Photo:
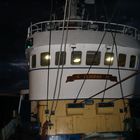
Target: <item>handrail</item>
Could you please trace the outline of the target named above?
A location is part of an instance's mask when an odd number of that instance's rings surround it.
[[[105,22],[99,21],[95,21],[79,20],[66,20],[66,25],[68,21],[69,23],[69,30],[85,30],[102,31],[106,31],[110,32],[110,31],[119,33],[124,34],[126,34],[133,37],[138,40],[140,40],[140,34],[137,28],[122,24],[112,23]],[[28,28],[28,33],[27,38],[31,37],[34,33],[38,32],[42,32],[52,30],[62,30],[62,28],[63,20],[55,20],[51,21],[44,21],[33,24]]]
[[[1,134],[0,139],[1,140],[8,140],[12,134],[13,135],[15,133],[17,125],[18,125],[18,120],[19,119],[15,118],[13,119],[3,128],[2,128],[1,132],[0,136]]]

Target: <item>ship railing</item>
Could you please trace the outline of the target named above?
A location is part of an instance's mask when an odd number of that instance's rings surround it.
[[[69,30],[86,30],[101,31],[114,32],[128,35],[134,37],[136,39],[140,40],[140,33],[137,28],[122,24],[112,23],[99,21],[95,21],[77,20],[65,20],[65,24],[63,20],[55,20],[53,21],[45,21],[36,23],[31,25],[28,29],[28,38],[34,34],[34,33],[39,32],[49,31],[52,30],[52,31],[57,30],[63,30],[63,28],[66,29],[68,28]],[[68,23],[68,27],[67,26]]]

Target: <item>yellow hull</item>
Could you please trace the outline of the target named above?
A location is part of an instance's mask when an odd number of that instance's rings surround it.
[[[124,107],[123,102],[124,101],[120,100],[115,101],[113,106],[101,107],[98,106],[98,103],[101,102],[101,99],[95,99],[93,100],[93,104],[83,105],[85,106],[81,108],[77,107],[73,108],[68,108],[66,104],[73,103],[73,100],[59,100],[57,106],[56,110],[54,115],[51,115],[51,121],[52,125],[49,125],[48,130],[46,128],[45,133],[49,135],[68,134],[85,134],[97,132],[117,132],[124,131],[124,119],[129,118],[130,114],[129,107],[127,107],[127,111],[125,111]],[[32,113],[38,113],[39,120],[41,124],[40,135],[44,130],[43,125],[45,124],[46,120],[49,121],[49,116],[50,115],[45,113],[46,109],[46,105],[47,101],[32,101]],[[48,108],[49,112],[51,110],[51,106],[53,101],[48,101]],[[113,99],[105,99],[104,102],[108,102],[112,100]],[[124,103],[128,104],[128,100],[126,98]],[[81,101],[79,100],[78,99],[77,103]],[[55,100],[54,105],[54,107],[56,102]]]

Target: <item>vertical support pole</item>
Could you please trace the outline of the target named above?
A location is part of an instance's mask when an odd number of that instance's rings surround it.
[[[18,115],[20,115],[21,103],[24,97],[25,96],[21,94],[20,96],[18,109]]]

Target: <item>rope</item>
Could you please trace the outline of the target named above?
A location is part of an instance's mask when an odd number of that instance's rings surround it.
[[[59,87],[58,94],[55,107],[54,108],[54,112],[55,112],[57,108],[58,102],[60,95],[61,91],[60,93],[61,89],[62,82],[63,72],[64,64],[63,62],[62,64],[61,73],[59,83]],[[68,5],[69,8],[68,13],[68,17],[66,29],[66,36],[64,46],[64,52],[66,52],[66,45],[68,37],[68,32],[69,30],[68,29],[70,17],[70,12],[71,8],[70,10],[71,0],[69,2],[69,7]],[[64,63],[64,58],[63,57],[63,61]]]
[[[107,76],[109,74],[111,65],[109,62],[108,72],[107,70]],[[104,102],[104,99],[106,91],[104,91],[102,99],[102,102]],[[106,89],[107,88],[107,84],[108,80],[106,78],[105,84],[105,88],[103,89]],[[114,42],[113,44],[112,51],[111,51],[113,54],[114,46]]]
[[[114,36],[113,35],[112,31],[111,33],[113,40],[113,41],[115,45],[116,55],[117,61],[117,65],[118,71],[119,81],[121,81],[120,69],[119,66],[118,53],[116,41]],[[126,106],[124,98],[124,94],[123,90],[122,83],[120,83],[120,88],[123,101],[124,109]]]
[[[118,72],[119,82],[120,80],[121,82],[121,78],[119,65],[118,61],[119,63],[118,59],[118,55],[117,46],[115,38],[115,36],[113,36],[113,34],[112,29],[111,31],[110,29],[113,40],[113,42],[115,46],[116,53],[117,63]],[[126,102],[125,104],[123,89],[122,84],[120,81],[119,85],[120,83],[120,88],[123,102],[124,108],[125,110],[126,106]],[[108,20],[109,22],[110,23],[114,16],[116,11],[118,8],[117,8],[120,1],[118,0],[116,5],[118,5],[113,9],[115,9],[113,13],[110,21]],[[107,12],[105,5],[104,8],[106,19],[108,19],[109,19],[107,15],[108,15]],[[124,116],[124,120],[125,119],[127,112],[125,112]],[[103,2],[104,2],[104,1],[103,0]]]
[[[97,53],[98,53],[100,48],[105,36],[107,31],[105,31],[103,35],[97,50],[93,58],[92,62],[94,62],[95,57],[96,59]],[[78,93],[74,101],[74,103],[76,103],[81,92],[86,80],[86,77],[83,81]],[[86,74],[88,75],[93,65],[94,64],[90,65],[90,66]]]
[[[52,23],[52,19],[53,5],[53,0],[51,1],[51,5],[50,18],[50,28],[49,41],[49,54],[50,56],[51,45],[51,41],[52,33],[51,35],[52,32],[51,27]],[[50,72],[50,65],[48,65],[48,69],[47,78],[47,98],[46,109],[48,112],[48,105],[49,91],[49,86]]]
[[[116,98],[118,99],[114,99],[109,102],[113,102],[124,99],[122,98]],[[125,98],[135,95],[134,92],[133,94],[129,94],[123,97]]]
[[[83,80],[82,84],[76,97],[76,98],[75,98],[74,103],[76,103],[78,99],[78,97],[79,97],[80,93],[81,93],[82,89],[86,81],[86,79]],[[107,31],[106,30],[102,38],[98,48],[96,52],[96,55],[95,56],[97,55],[98,51],[102,43],[104,38]],[[113,13],[112,13],[112,17],[110,18],[110,20],[107,20],[109,25],[113,18],[117,9],[117,5]],[[92,68],[93,65],[90,66],[88,70],[87,74],[89,74],[90,70]],[[106,13],[106,9],[105,9],[105,6],[104,6],[104,9]],[[93,61],[95,57],[93,58]],[[104,5],[104,3],[103,4]],[[107,13],[106,14],[107,15]],[[103,1],[104,2],[104,1]],[[118,4],[117,4],[118,5]],[[106,16],[107,17],[107,16]]]
[[[59,74],[60,66],[60,59],[62,52],[62,48],[64,37],[64,29],[66,17],[67,6],[68,0],[66,0],[65,5],[64,15],[63,26],[62,35],[62,39],[60,47],[59,59],[58,60],[58,66],[56,79],[54,91],[53,97],[53,101],[51,107],[51,111],[50,112],[54,111],[53,110],[54,105],[54,101],[56,94],[57,86]],[[51,115],[50,113],[49,120],[50,121],[52,113]]]
[[[49,114],[48,110],[49,112],[48,106],[49,92],[49,86],[50,72],[50,64],[48,64],[47,80],[47,92],[46,105],[46,109],[47,113],[46,111],[47,116],[46,114],[46,120],[42,127],[42,131],[41,133],[43,140],[48,134],[48,112]],[[49,52],[48,50],[50,56],[51,44],[51,38],[52,34],[51,36],[52,30],[51,32],[52,19],[53,5],[53,0],[51,2],[50,18],[50,25],[49,40]]]
[[[140,75],[140,71],[136,71],[136,72],[126,77],[120,81],[110,86],[103,90],[102,90],[99,92],[95,94],[94,94],[91,96],[81,101],[80,103],[82,103],[89,99],[91,99],[96,96],[102,93],[106,90],[108,90],[112,88],[121,83],[122,83],[127,80],[133,77],[134,76],[138,75],[139,73]]]

